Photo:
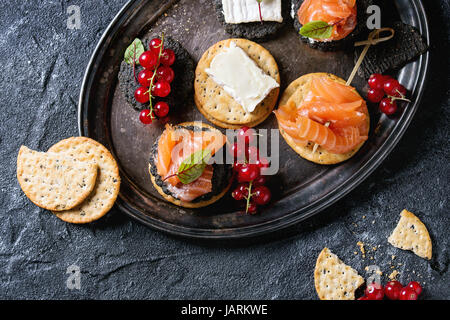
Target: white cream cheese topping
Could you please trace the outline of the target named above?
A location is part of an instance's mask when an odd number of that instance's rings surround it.
[[[223,12],[226,23],[235,24],[261,21],[260,18],[258,3],[256,0],[222,0]],[[263,21],[271,21],[282,22],[283,20],[281,12],[281,0],[261,0],[261,14]]]
[[[230,42],[230,46],[226,47],[213,58],[209,68],[204,71],[218,84],[237,102],[241,105],[246,112],[253,112],[258,104],[270,93],[272,89],[279,87],[279,84],[270,76],[264,73],[246,53],[233,42]]]

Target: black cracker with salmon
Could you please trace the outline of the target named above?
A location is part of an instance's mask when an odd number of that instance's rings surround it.
[[[191,101],[193,92],[194,73],[195,67],[194,62],[190,55],[182,46],[179,42],[169,37],[165,37],[164,42],[164,47],[173,50],[176,58],[174,63],[171,67],[175,73],[175,77],[171,84],[171,92],[166,98],[155,97],[153,105],[160,101],[163,101],[169,104],[172,111],[180,105],[184,105],[187,101]],[[143,104],[137,102],[134,96],[135,90],[141,86],[137,80],[135,80],[133,72],[133,66],[128,64],[122,60],[118,76],[119,82],[119,86],[126,100],[134,109],[139,111],[144,109],[148,109],[149,103]],[[143,41],[145,50],[149,50],[149,43],[152,38],[160,38],[159,34]],[[137,78],[138,73],[144,69],[141,65],[136,65],[135,73]]]
[[[285,26],[289,24],[292,20],[290,16],[290,0],[282,0],[282,6],[281,13],[282,11],[283,22],[269,21],[244,23],[236,24],[230,24],[225,22],[225,18],[223,12],[222,0],[209,0],[213,2],[219,22],[224,26],[226,32],[237,38],[244,38],[260,42],[266,41],[271,39]]]
[[[363,34],[367,31],[366,22],[369,16],[367,13],[367,8],[374,3],[372,0],[356,0],[357,12],[357,23],[355,29],[348,35],[344,38],[339,40],[333,41],[320,41],[316,40],[312,41],[310,38],[302,36],[299,32],[303,25],[299,22],[298,17],[298,11],[304,0],[291,0],[294,17],[294,28],[298,34],[302,42],[308,44],[311,48],[316,49],[323,51],[354,50],[353,49],[354,42],[361,40],[363,38]]]
[[[209,200],[213,197],[221,193],[229,184],[231,180],[232,176],[232,165],[228,164],[217,164],[212,164],[213,168],[212,185],[212,191],[197,198],[189,202],[196,203]],[[151,167],[150,171],[152,175],[155,179],[157,185],[162,188],[163,192],[167,195],[171,196],[179,200],[167,187],[167,182],[163,181],[162,177],[158,174],[156,166],[155,159],[158,153],[158,146],[159,138],[155,142],[152,147],[149,160]],[[185,129],[193,131],[210,131],[211,129],[206,127],[188,126],[174,126],[174,129]],[[225,156],[225,151],[224,152],[224,158]]]
[[[390,26],[394,29],[395,34],[392,39],[370,47],[370,48],[358,71],[358,75],[365,79],[369,78],[371,74],[376,73],[382,74],[388,71],[391,71],[399,69],[409,62],[415,59],[429,49],[425,39],[416,28],[399,21]],[[357,61],[362,50],[362,47],[355,51],[355,62]]]

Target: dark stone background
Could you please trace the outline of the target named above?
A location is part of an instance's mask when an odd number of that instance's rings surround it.
[[[77,103],[82,77],[89,58],[103,31],[126,0],[42,1],[0,0],[0,83],[1,87],[0,106],[0,190],[0,299],[70,299],[87,298],[116,299],[215,298],[243,299],[315,299],[313,272],[316,256],[327,245],[347,263],[353,266],[365,277],[365,266],[377,264],[387,276],[394,268],[400,272],[400,279],[404,284],[413,279],[425,283],[423,298],[450,299],[448,262],[449,230],[449,129],[449,24],[450,8],[447,0],[424,1],[430,19],[432,36],[431,71],[422,104],[406,134],[393,152],[371,176],[348,196],[321,214],[273,239],[218,245],[188,242],[170,237],[140,225],[117,210],[113,210],[105,219],[89,226],[77,226],[64,223],[31,203],[21,191],[15,177],[17,151],[21,144],[43,151],[59,140],[77,134]],[[402,208],[407,208],[417,214],[428,227],[433,240],[433,258],[430,263],[410,253],[393,248],[385,240],[396,225]],[[81,6],[82,22],[81,30],[66,29],[67,7],[72,4]],[[66,289],[67,267],[73,263],[81,267],[81,291]],[[364,242],[368,251],[364,260],[356,244],[359,240]],[[398,256],[392,262],[391,255]]]

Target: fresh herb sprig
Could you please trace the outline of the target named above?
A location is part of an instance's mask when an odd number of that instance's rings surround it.
[[[203,173],[211,157],[211,150],[207,149],[203,149],[195,152],[189,156],[185,159],[183,161],[178,169],[178,172],[165,178],[164,181],[172,177],[177,176],[180,181],[184,184],[188,184],[198,179]]]
[[[302,36],[314,39],[327,39],[331,37],[333,29],[333,27],[342,21],[344,19],[340,19],[340,20],[330,24],[324,21],[316,20],[318,21],[313,21],[309,22],[302,26],[302,27],[299,32]]]
[[[132,43],[126,50],[124,56],[124,61],[128,64],[132,65],[133,69],[133,74],[135,82],[137,81],[136,72],[135,73],[136,68],[136,64],[140,65],[139,60],[139,58],[141,54],[145,51],[144,45],[140,39],[136,38]]]

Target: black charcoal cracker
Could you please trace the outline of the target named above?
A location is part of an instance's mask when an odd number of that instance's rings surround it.
[[[175,73],[175,77],[171,85],[171,92],[167,97],[163,98],[155,97],[152,104],[155,104],[159,101],[164,101],[168,103],[172,111],[176,109],[178,105],[183,105],[188,100],[192,98],[195,66],[190,54],[185,50],[179,42],[167,36],[164,41],[165,42],[164,47],[174,51],[176,59],[174,63],[171,67]],[[134,79],[133,66],[128,64],[122,60],[118,76],[120,88],[127,102],[136,110],[142,110],[148,108],[148,104],[142,104],[136,101],[134,95],[135,90],[141,85]],[[136,65],[135,73],[137,78],[138,73],[143,69],[140,65]],[[148,47],[150,40],[143,41],[145,49],[148,49]]]
[[[306,43],[312,48],[317,49],[323,51],[335,51],[348,49],[352,49],[355,41],[360,40],[361,35],[367,30],[366,23],[368,16],[367,12],[366,14],[367,7],[373,4],[373,0],[359,0],[356,2],[357,8],[357,24],[355,28],[348,36],[343,39],[335,41],[319,41],[311,39],[307,37],[302,36],[299,32],[302,26],[298,19],[298,11],[300,7],[304,0],[292,0],[292,8],[294,16],[294,27],[298,34],[301,40]]]
[[[232,177],[232,166],[228,164],[215,164],[214,162],[213,166],[212,187],[212,191],[197,198],[190,202],[195,203],[206,201],[219,194],[228,186]],[[155,181],[158,186],[161,187],[164,193],[173,197],[176,198],[167,187],[167,183],[163,181],[161,176],[157,172],[155,161],[158,151],[158,143],[159,139],[157,139],[153,145],[151,151],[150,155],[149,162],[151,166],[151,174],[155,177]],[[174,129],[181,128],[194,131],[208,131],[211,129],[206,127],[186,126],[174,126]]]
[[[395,31],[394,38],[388,41],[382,42],[376,45],[371,46],[362,63],[358,71],[358,75],[365,79],[369,78],[371,74],[376,73],[382,74],[388,71],[396,70],[402,67],[428,50],[428,46],[425,39],[416,28],[398,21],[393,24],[392,27]],[[362,48],[355,51],[355,63],[357,60],[362,50]]]
[[[219,21],[225,28],[226,32],[237,38],[244,38],[260,42],[266,41],[274,37],[275,34],[285,26],[287,22],[291,21],[290,12],[290,0],[282,0],[282,12],[283,22],[268,21],[258,22],[245,23],[235,24],[229,24],[225,22],[225,18],[223,12],[222,0],[211,0],[214,4],[216,11],[217,17]]]

